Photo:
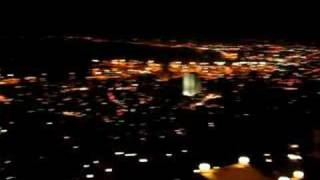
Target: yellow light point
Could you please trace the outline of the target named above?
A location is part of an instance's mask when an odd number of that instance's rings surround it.
[[[225,66],[225,74],[229,75],[233,73],[233,69],[231,67],[227,66],[226,68]]]
[[[5,102],[7,98],[3,95],[0,95],[0,102]]]
[[[238,58],[238,54],[236,53],[229,53],[221,51],[221,54],[225,59],[230,60],[234,60]]]
[[[293,177],[297,179],[303,179],[304,177],[304,172],[299,170],[297,170],[293,172]]]
[[[114,64],[118,64],[118,60],[112,60],[111,63]]]

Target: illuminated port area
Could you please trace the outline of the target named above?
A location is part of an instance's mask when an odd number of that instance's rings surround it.
[[[65,80],[51,81],[49,72],[33,73],[25,75],[18,71],[3,67],[0,72],[0,179],[16,179],[75,180],[90,179],[103,180],[110,179],[117,180],[140,179],[183,180],[196,179],[223,180],[227,177],[233,179],[259,180],[270,179],[302,179],[313,173],[315,167],[319,167],[320,147],[319,112],[320,104],[320,49],[314,46],[294,45],[281,45],[254,43],[247,45],[157,43],[146,41],[139,42],[133,41],[128,44],[174,49],[185,48],[202,54],[203,58],[148,58],[112,58],[96,57],[87,60],[89,64],[83,77],[74,71],[67,72]],[[205,54],[213,51],[216,55],[210,59]],[[85,38],[87,40],[101,43],[105,40]],[[59,69],[55,69],[55,73],[59,74]],[[80,37],[65,37],[74,39]]]

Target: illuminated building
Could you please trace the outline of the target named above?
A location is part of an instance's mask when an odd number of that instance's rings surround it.
[[[182,94],[185,96],[193,96],[200,92],[201,88],[201,83],[200,81],[195,73],[185,73],[183,77],[183,90]]]

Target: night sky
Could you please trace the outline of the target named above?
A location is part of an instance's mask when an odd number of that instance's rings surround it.
[[[254,39],[277,39],[305,41],[320,41],[319,28],[317,24],[319,12],[316,5],[298,2],[248,2],[214,2],[210,3],[190,2],[189,3],[176,1],[168,3],[148,2],[124,2],[117,5],[103,4],[105,5],[69,4],[60,4],[56,5],[48,4],[44,6],[27,4],[27,6],[21,5],[8,8],[3,7],[0,18],[1,26],[0,32],[2,36],[17,35],[32,35],[36,36],[58,34],[96,35],[119,38],[126,37],[178,38],[184,38],[188,39],[193,38],[204,40],[227,39],[225,40],[253,38]]]

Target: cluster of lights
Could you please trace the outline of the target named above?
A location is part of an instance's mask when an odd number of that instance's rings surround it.
[[[219,170],[220,168],[219,166],[215,166],[211,167],[211,165],[209,163],[205,162],[198,164],[198,169],[193,170],[194,173],[203,173],[210,172],[212,170]],[[246,156],[240,156],[238,159],[238,164],[242,166],[248,166],[250,162],[250,158]]]
[[[150,60],[142,65],[140,61],[128,61],[123,59],[119,60],[113,60],[107,67],[111,69],[102,69],[105,67],[100,67],[104,62],[94,58],[92,61],[98,68],[96,70],[94,75],[114,74],[112,75],[118,77],[135,74],[154,73],[160,76],[162,65],[157,63],[153,60]],[[211,63],[207,62],[200,62],[192,61],[184,64],[182,61],[170,62],[169,67],[174,74],[173,77],[179,77],[180,72],[198,71],[203,76],[211,72],[219,71],[223,69],[223,73],[234,74],[237,67],[228,70],[227,61],[219,61]],[[270,59],[273,61],[248,61],[232,62],[231,66],[237,66],[248,65],[252,67],[270,68],[272,70],[287,59],[278,57],[275,59]],[[124,113],[138,113],[140,108],[133,108],[129,109],[122,100],[115,95],[111,95],[109,100],[118,106],[119,117]],[[62,89],[62,93],[77,92],[85,94],[86,90],[90,92],[91,88],[84,86],[72,87],[69,85]],[[131,85],[116,87],[111,90],[120,92],[131,91],[136,91],[141,85],[133,81]],[[201,163],[195,172],[206,172],[212,169],[220,169],[216,166],[212,167],[209,163]],[[194,103],[196,106],[205,104],[205,101],[220,98],[222,96],[215,94],[208,94],[199,102]],[[82,117],[86,115],[80,111],[74,111],[66,110],[59,113],[65,116]],[[250,164],[250,158],[243,156],[238,158],[238,164],[246,166]],[[7,74],[6,79],[0,81],[0,85],[3,83],[10,84],[10,82],[19,82],[14,80],[14,74]],[[134,157],[139,155],[136,153],[127,153],[118,151],[113,153],[116,156]],[[298,154],[288,154],[287,156],[289,160],[295,161],[302,160],[302,156]],[[139,98],[139,103],[133,105],[146,105],[153,99],[147,99],[149,97]],[[303,171],[298,170],[293,172],[292,176],[297,179],[302,179],[304,175]],[[79,106],[83,106],[83,111],[89,112],[94,111],[94,108],[90,108],[87,102],[82,102]],[[73,99],[68,97],[57,103],[57,106],[65,107],[65,105]],[[110,117],[105,121],[111,123],[117,122],[118,125],[126,121]],[[29,76],[22,79],[22,81],[35,82],[39,79],[35,76]],[[49,101],[44,98],[38,98],[35,100],[40,102],[44,105],[48,105]],[[265,158],[265,162],[271,163],[273,161],[270,154],[264,154]],[[173,131],[178,135],[185,135],[183,128],[180,128]],[[26,112],[33,113],[37,111],[43,111],[44,108],[35,108]],[[150,160],[146,158],[139,158],[137,162],[146,163]],[[279,81],[279,84],[291,85],[292,81]],[[295,149],[299,148],[298,144],[290,144],[288,148]],[[232,53],[225,53],[223,56],[231,58],[236,56]],[[140,71],[129,71],[128,68],[134,68],[139,67]],[[8,132],[8,129],[0,129],[0,134],[4,134]],[[94,174],[87,174],[86,178],[90,179],[94,178]],[[214,122],[208,122],[208,127],[215,127]],[[48,108],[48,112],[55,112],[57,108]],[[4,96],[0,96],[0,102],[8,99]],[[50,121],[45,123],[45,125],[50,126],[55,123]],[[70,140],[71,136],[63,136],[63,140]],[[188,149],[181,149],[180,153],[188,153]],[[165,157],[172,157],[173,153],[166,153]],[[106,168],[104,172],[112,172],[112,168]],[[166,135],[159,135],[159,139],[165,139]],[[122,136],[113,136],[114,140],[118,140]],[[92,164],[100,164],[99,160],[94,160]],[[91,164],[85,164],[82,168],[89,168]],[[278,178],[280,180],[286,180],[287,177],[283,176]],[[101,104],[106,105],[110,102],[100,101]],[[171,119],[168,115],[162,119],[164,120]],[[73,149],[79,149],[80,147],[74,144]],[[143,136],[140,140],[145,141],[148,139]],[[297,66],[297,62],[292,62],[291,65]],[[226,66],[221,69],[217,69],[217,66]],[[23,86],[16,86],[17,89],[23,88]],[[126,74],[121,73],[126,71],[131,73]],[[136,126],[135,124],[131,124],[130,128]],[[250,116],[250,114],[243,114],[243,116]],[[147,115],[147,112],[142,112],[142,114]],[[42,74],[42,78],[48,74]],[[293,85],[299,81],[293,81]],[[286,89],[294,89],[294,87],[290,87]],[[116,69],[121,67],[124,69]],[[76,75],[72,73],[69,75]]]
[[[193,170],[194,173],[206,173],[211,171],[212,170],[218,170],[221,168],[218,166],[210,167],[212,166],[208,163],[204,162],[198,165],[198,169]],[[244,166],[248,166],[250,162],[250,158],[246,156],[240,156],[238,159],[238,164]],[[299,180],[303,179],[304,177],[304,172],[300,170],[294,170],[292,174],[292,178]],[[286,176],[282,176],[278,177],[278,180],[290,180],[290,178]],[[268,157],[271,155],[268,153],[263,154]]]

